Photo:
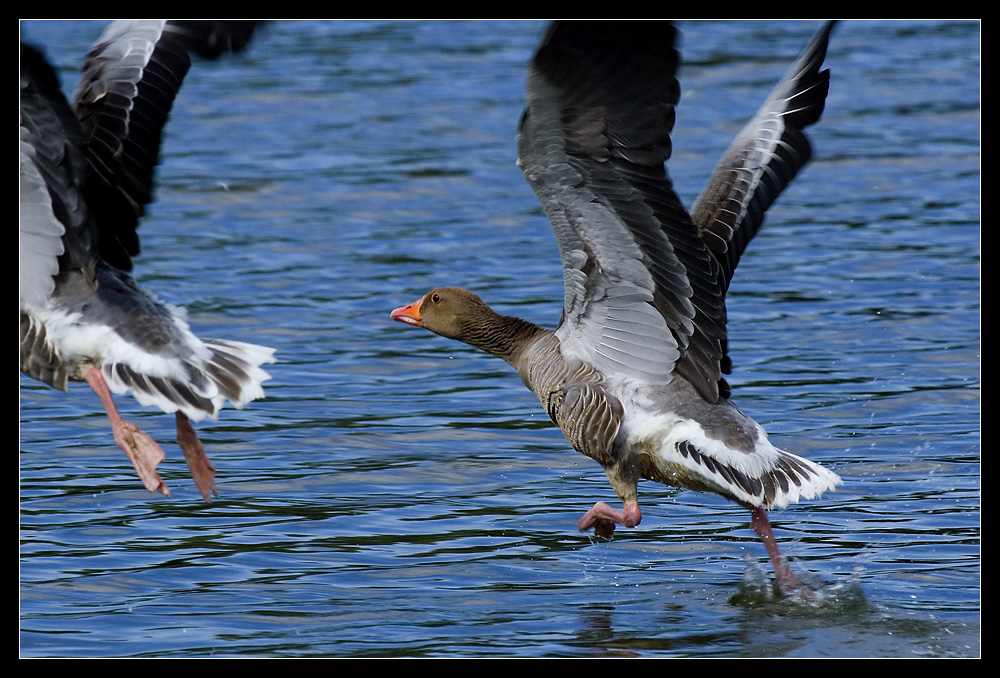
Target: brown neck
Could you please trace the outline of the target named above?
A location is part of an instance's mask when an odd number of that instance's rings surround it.
[[[535,338],[549,330],[519,318],[500,315],[492,312],[491,316],[483,318],[484,322],[478,322],[467,327],[462,339],[466,343],[485,351],[506,361],[515,367],[519,367],[518,363],[526,347],[530,346]]]

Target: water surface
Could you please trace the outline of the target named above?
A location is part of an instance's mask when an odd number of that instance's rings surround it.
[[[577,532],[575,520],[598,499],[615,499],[601,469],[571,449],[507,365],[466,346],[389,321],[388,312],[441,284],[473,288],[498,309],[551,327],[559,320],[562,279],[554,237],[517,167],[514,139],[523,100],[525,67],[545,25],[532,22],[276,22],[242,56],[192,67],[167,128],[157,198],[140,230],[139,282],[166,301],[186,306],[196,332],[276,347],[266,399],[198,427],[218,472],[219,500],[203,503],[173,441],[173,418],[121,398],[123,413],[164,444],[170,499],[148,494],[115,444],[97,398],[81,383],[65,394],[20,376],[20,653],[29,657],[716,656],[977,656],[980,652],[980,28],[964,22],[845,22],[834,32],[826,64],[834,74],[826,113],[811,131],[816,157],[777,204],[738,268],[728,300],[734,399],[768,429],[774,443],[836,469],[846,482],[839,492],[771,514],[782,546],[824,595],[812,604],[768,598],[766,557],[744,510],[717,497],[642,483],[643,523],[607,542]],[[683,199],[690,204],[725,147],[815,30],[817,22],[682,22],[682,95],[669,170]],[[23,22],[22,36],[46,48],[71,92],[82,59],[104,22]]]

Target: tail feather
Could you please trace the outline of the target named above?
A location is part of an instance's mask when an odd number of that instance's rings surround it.
[[[221,340],[207,340],[203,342],[208,351],[208,359],[200,360],[192,356],[183,362],[183,377],[151,375],[133,368],[125,362],[107,363],[102,366],[102,372],[112,391],[118,393],[130,392],[141,405],[158,407],[169,414],[180,410],[192,420],[199,421],[207,417],[215,420],[227,400],[240,409],[251,401],[265,396],[261,383],[271,378],[261,367],[261,363],[274,363],[274,349],[246,343]]]
[[[262,382],[270,379],[270,375],[260,368],[261,364],[275,362],[274,349],[258,345],[234,341],[210,339],[205,341],[206,346],[212,351],[212,356],[206,367],[209,376],[217,384],[220,392],[239,409],[253,400],[264,397]]]
[[[675,443],[676,455],[670,455],[669,461],[673,469],[668,475],[683,479],[682,485],[698,490],[716,493],[750,507],[760,507],[766,509],[783,508],[802,499],[818,498],[824,491],[833,491],[842,481],[838,475],[816,463],[765,444],[752,453],[734,453],[724,456],[700,449],[688,440]]]

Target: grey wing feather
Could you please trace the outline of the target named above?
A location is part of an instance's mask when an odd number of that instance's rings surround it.
[[[19,220],[19,303],[42,306],[55,287],[54,277],[58,272],[58,258],[63,252],[62,238],[65,232],[63,225],[55,216],[51,199],[44,179],[37,165],[37,157],[27,129],[21,125],[20,129],[19,152],[20,207]]]
[[[146,205],[152,200],[153,172],[158,159],[162,128],[190,62],[187,50],[209,57],[244,47],[257,22],[236,22],[139,20],[113,22],[90,52],[71,109],[51,67],[37,50],[23,44],[21,51],[19,143],[20,208],[19,249],[20,262],[19,295],[22,301],[39,306],[53,291],[58,270],[79,269],[93,282],[98,257],[123,270],[131,269],[131,257],[140,251],[135,229]]]
[[[19,302],[41,307],[55,286],[54,277],[63,265],[81,269],[92,282],[96,263],[96,242],[90,227],[89,214],[81,192],[87,168],[80,146],[82,141],[74,115],[61,91],[54,71],[38,51],[22,44],[20,66],[19,148]]]
[[[255,27],[253,22],[135,20],[112,23],[89,53],[73,102],[87,141],[86,152],[91,172],[88,187],[88,202],[95,211],[95,219],[101,230],[101,257],[121,270],[131,270],[131,257],[140,252],[136,228],[147,204],[152,200],[155,167],[158,163],[163,128],[191,62],[189,51],[210,57],[244,47]]]
[[[719,363],[725,332],[725,311],[717,286],[715,263],[675,193],[663,165],[671,152],[670,137],[679,90],[675,75],[678,59],[674,45],[675,29],[662,21],[639,24],[568,22],[554,25],[535,58],[529,75],[528,102],[519,133],[519,165],[541,202],[554,228],[564,267],[565,294],[563,319],[556,333],[563,347],[607,374],[618,373],[666,384],[678,370],[713,402],[718,396]]]

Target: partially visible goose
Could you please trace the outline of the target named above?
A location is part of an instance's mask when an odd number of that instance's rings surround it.
[[[154,168],[158,160],[161,131],[190,63],[189,50],[210,58],[244,47],[253,30],[252,24],[212,22],[171,22],[144,20],[114,22],[90,51],[71,107],[61,92],[55,73],[38,51],[22,44],[20,79],[20,268],[19,287],[21,372],[64,391],[68,381],[86,381],[99,397],[109,416],[117,445],[125,451],[148,490],[170,494],[155,468],[165,455],[160,446],[117,412],[111,393],[130,393],[140,402],[176,414],[177,438],[200,492],[207,501],[215,491],[214,470],[189,420],[214,419],[227,399],[238,407],[263,396],[262,382],[270,377],[258,366],[273,361],[273,349],[239,342],[199,339],[189,329],[183,310],[162,303],[138,288],[129,272],[140,249],[135,227],[152,197]]]
[[[832,24],[820,30],[723,157],[690,215],[676,196],[663,166],[671,151],[670,135],[679,94],[675,29],[663,21],[639,24],[567,22],[552,25],[533,61],[528,80],[527,104],[518,136],[519,166],[540,200],[555,230],[564,269],[565,298],[562,318],[555,332],[493,311],[476,294],[460,288],[435,289],[416,302],[393,311],[390,317],[478,347],[512,364],[575,449],[601,463],[624,508],[619,511],[600,501],[579,520],[578,527],[610,538],[617,523],[632,528],[642,520],[636,492],[639,478],[721,495],[751,509],[751,525],[765,543],[780,587],[788,591],[798,583],[777,548],[765,510],[816,496],[842,482],[837,475],[812,462],[773,447],[762,428],[729,399],[725,295],[741,253],[761,225],[764,212],[810,157],[810,145],[801,130],[821,117],[829,85],[829,71],[820,72]]]

